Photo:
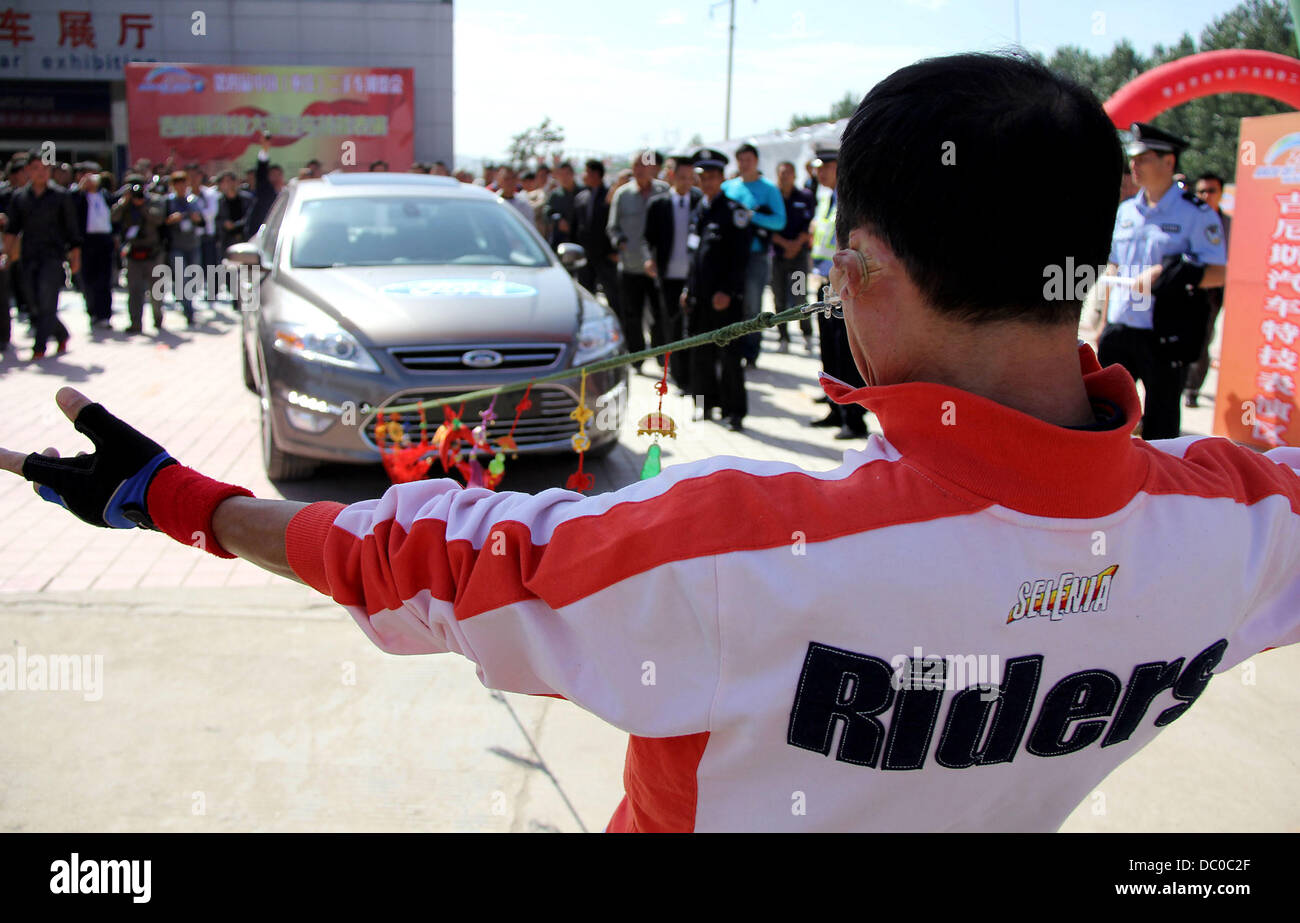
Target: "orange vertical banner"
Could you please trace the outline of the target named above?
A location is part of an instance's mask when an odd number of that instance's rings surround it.
[[[1297,384],[1300,380],[1300,112],[1242,119],[1224,306],[1223,330],[1213,433],[1265,449],[1283,445],[1300,445],[1300,415],[1296,414]]]

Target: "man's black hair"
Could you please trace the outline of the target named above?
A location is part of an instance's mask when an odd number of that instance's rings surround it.
[[[536,172],[532,171],[528,171],[523,173],[520,179],[526,181],[531,181],[536,180],[537,176]]]
[[[750,153],[754,155],[756,159],[760,156],[758,150],[752,143],[744,143],[736,149],[735,156],[738,158],[741,153]]]
[[[1217,183],[1221,191],[1226,185],[1224,178],[1216,173],[1212,172],[1204,172],[1194,182],[1199,183],[1203,181],[1211,180]]]
[[[597,159],[589,159],[584,163],[585,168],[594,171],[603,179],[605,175],[606,169],[604,163]]]
[[[573,165],[570,161],[566,160],[560,163],[556,169],[567,169],[573,172]]]
[[[1107,262],[1124,161],[1117,133],[1094,94],[1024,55],[966,54],[926,60],[901,69],[875,86],[859,105],[844,132],[839,152],[837,234],[841,246],[847,246],[850,232],[861,226],[885,241],[933,309],[970,322],[1013,320],[1052,323],[1079,322],[1080,300],[1048,298],[1047,282],[1053,273],[1063,273],[1065,294],[1076,294],[1072,267],[1097,267]]]

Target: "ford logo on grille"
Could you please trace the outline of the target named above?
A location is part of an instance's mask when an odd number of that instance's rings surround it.
[[[500,353],[490,349],[476,349],[464,353],[461,358],[464,365],[474,368],[490,368],[501,364],[504,358]]]

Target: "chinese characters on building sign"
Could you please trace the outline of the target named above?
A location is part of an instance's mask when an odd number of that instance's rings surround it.
[[[74,49],[80,47],[98,49],[96,34],[90,11],[77,11],[59,10],[59,46]],[[31,12],[17,11],[10,7],[0,12],[0,45],[7,43],[14,48],[38,40],[30,24]],[[117,46],[133,48],[139,50],[145,47],[145,33],[153,28],[153,15],[146,13],[122,13],[117,16],[118,23]]]

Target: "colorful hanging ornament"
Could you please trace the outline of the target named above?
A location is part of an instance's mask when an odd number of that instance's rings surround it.
[[[662,412],[663,399],[668,389],[666,379],[671,351],[664,355],[663,377],[654,386],[659,396],[657,411],[642,417],[638,424],[637,435],[650,435],[653,440],[640,474],[642,480],[657,476],[661,471],[661,449],[659,441],[662,436],[676,438],[676,429],[674,421]]]
[[[590,448],[591,442],[585,431],[587,422],[595,415],[586,404],[586,386],[587,374],[585,369],[581,373],[580,397],[578,406],[570,413],[570,417],[578,422],[579,430],[572,438],[572,445],[579,458],[578,470],[567,479],[565,488],[583,493],[594,485],[594,477],[582,469],[586,451]]]
[[[384,414],[378,413],[375,422],[375,441],[381,455],[381,460],[392,484],[405,483],[426,478],[431,465],[430,447],[424,438],[423,428],[420,442],[413,444],[404,432],[400,421],[393,419],[385,420]]]
[[[497,418],[495,411],[496,395],[486,409],[479,412],[480,422],[472,428],[463,420],[465,405],[455,411],[449,406],[443,406],[443,420],[430,436],[424,406],[419,406],[419,439],[417,443],[398,417],[377,413],[374,422],[374,438],[386,471],[393,483],[404,483],[430,477],[433,462],[437,461],[445,474],[458,473],[467,486],[495,489],[504,477],[506,452],[517,452],[518,447],[513,437],[519,418],[531,405],[528,396],[531,390],[530,384],[518,406],[510,434],[499,438],[495,446],[490,443],[490,426]],[[486,464],[479,458],[480,454],[488,456]]]
[[[532,386],[531,382],[526,388],[523,396],[517,405],[515,417],[508,434],[498,439],[498,446],[500,450],[510,452],[512,459],[516,458],[518,447],[514,438],[514,434],[522,414],[533,406],[529,398]]]

